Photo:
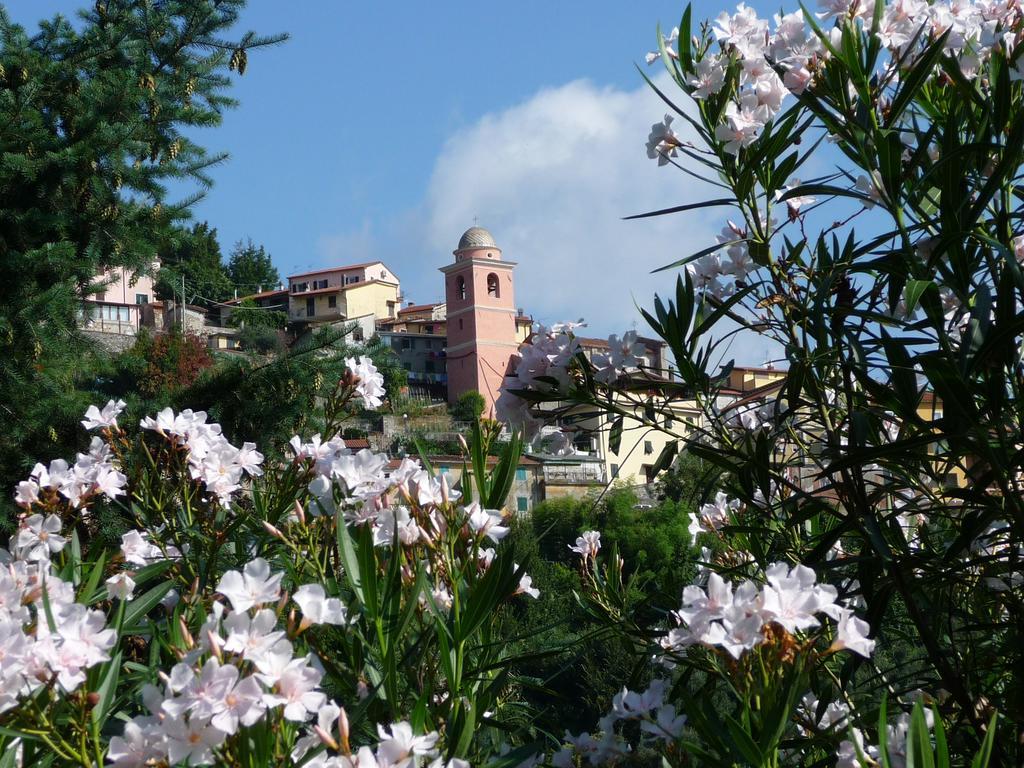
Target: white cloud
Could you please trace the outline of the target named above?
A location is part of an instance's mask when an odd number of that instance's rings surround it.
[[[632,302],[649,305],[655,291],[668,292],[676,279],[671,272],[651,276],[650,272],[710,242],[720,225],[700,213],[637,221],[622,221],[623,216],[710,197],[713,189],[670,167],[661,167],[646,157],[645,143],[651,124],[661,119],[667,107],[646,85],[632,91],[598,87],[584,80],[541,91],[526,102],[484,118],[450,138],[437,161],[427,196],[428,243],[438,250],[451,250],[458,235],[476,218],[492,232],[506,257],[517,262],[517,302],[539,319],[547,321],[587,318],[593,332],[604,333],[644,326]]]
[[[482,118],[451,136],[437,159],[422,205],[416,210],[396,213],[385,238],[365,227],[354,233],[320,240],[324,257],[383,257],[402,278],[405,294],[419,302],[442,298],[443,286],[437,268],[448,262],[462,232],[477,220],[492,232],[506,259],[516,261],[516,303],[543,323],[585,317],[594,336],[636,328],[642,333],[650,331],[633,304],[650,307],[655,293],[674,293],[676,271],[650,272],[709,245],[724,223],[725,211],[705,210],[635,221],[622,221],[624,216],[721,196],[721,191],[670,166],[660,167],[646,156],[645,143],[652,124],[661,120],[668,107],[645,84],[630,92],[577,81],[539,92],[525,102]],[[766,349],[758,339],[734,341],[730,355],[745,363],[761,363]],[[674,126],[685,139],[687,125],[679,118]]]

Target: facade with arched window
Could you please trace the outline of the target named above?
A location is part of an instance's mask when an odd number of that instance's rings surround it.
[[[485,413],[491,413],[512,356],[516,353],[520,339],[519,326],[514,300],[514,262],[504,260],[491,234],[481,227],[472,227],[464,233],[454,253],[455,262],[440,269],[445,275],[448,326],[447,350],[448,396],[453,403],[464,391],[475,390],[482,394],[486,403]]]

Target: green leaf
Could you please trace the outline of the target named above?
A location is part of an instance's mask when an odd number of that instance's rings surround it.
[[[990,762],[993,749],[996,730],[998,713],[993,712],[992,716],[989,721],[985,738],[982,744],[981,748],[972,761],[971,768],[987,768]]]
[[[355,547],[342,511],[340,508],[335,515],[336,539],[343,572],[347,582],[353,591],[360,605],[365,605],[365,600]]]
[[[664,447],[660,453],[651,471],[651,477],[655,478],[671,464],[677,453],[679,443],[675,440],[670,440]]]
[[[105,724],[113,704],[119,678],[122,655],[119,651],[107,662],[105,670],[97,690],[99,698],[91,713],[92,723],[99,725]]]
[[[723,713],[723,721],[727,729],[731,744],[736,754],[752,766],[763,766],[765,762],[765,757],[744,726],[729,715]]]
[[[692,8],[690,4],[687,4],[682,16],[679,27],[678,48],[679,59],[685,71],[689,72],[693,70],[692,32],[691,28],[692,24]]]
[[[609,434],[609,449],[613,454],[617,454],[620,448],[624,422],[623,416],[619,415],[612,423]]]
[[[640,214],[636,214],[623,217],[623,220],[634,220],[667,215],[691,210],[724,206],[734,206],[738,204],[736,199],[730,198],[721,198],[695,203],[680,205],[648,212]]]
[[[175,583],[171,581],[165,581],[149,590],[141,596],[133,600],[126,609],[123,622],[124,632],[129,633],[139,619],[143,617],[158,604],[170,591]]]
[[[911,316],[917,307],[921,297],[928,288],[934,285],[934,281],[912,279],[907,281],[904,291],[904,300],[906,304],[907,314]]]
[[[79,593],[78,601],[89,605],[96,593],[99,582],[102,577],[106,560],[106,551],[102,551],[97,561],[93,565],[88,577]]]

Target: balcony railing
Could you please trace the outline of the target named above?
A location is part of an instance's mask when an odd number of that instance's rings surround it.
[[[543,467],[543,477],[546,483],[575,485],[590,484],[604,484],[606,480],[603,464],[594,463],[586,463],[577,465],[552,465]]]

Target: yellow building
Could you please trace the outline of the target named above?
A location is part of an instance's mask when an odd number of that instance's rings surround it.
[[[316,324],[347,322],[355,322],[358,327],[354,337],[356,341],[373,335],[377,321],[396,317],[401,301],[399,278],[382,262],[375,261],[325,269],[289,276],[289,319],[293,322]]]

